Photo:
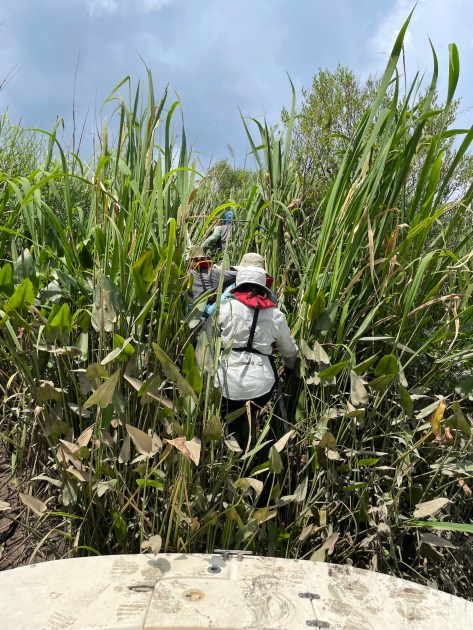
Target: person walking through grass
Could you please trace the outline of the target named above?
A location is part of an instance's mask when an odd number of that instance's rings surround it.
[[[243,267],[238,271],[235,286],[230,293],[230,297],[221,304],[218,315],[209,319],[208,330],[210,335],[213,326],[223,342],[214,384],[222,391],[222,413],[224,417],[241,408],[243,413],[229,424],[229,428],[234,434],[242,450],[247,450],[256,443],[256,418],[258,411],[270,400],[277,376],[272,352],[274,343],[280,352],[285,367],[292,369],[297,358],[298,348],[291,335],[285,316],[270,299],[271,293],[266,286],[266,273],[261,267]],[[250,420],[244,406],[250,401]]]
[[[230,209],[224,213],[221,225],[217,225],[209,236],[201,243],[204,250],[210,249],[213,250],[218,250],[227,251],[231,242],[232,237],[234,216],[232,211]]]
[[[223,270],[220,266],[213,264],[211,258],[206,255],[203,248],[196,246],[191,250],[191,264],[190,266],[192,278],[192,285],[189,291],[189,298],[192,303],[204,293],[209,291],[209,303],[215,302],[215,295],[219,286],[221,274],[224,273],[223,282],[223,289],[235,282],[237,271],[235,268],[231,268]]]
[[[247,267],[259,267],[265,271],[266,279],[266,286],[270,291],[270,298],[276,307],[278,305],[277,296],[271,289],[273,283],[273,279],[270,275],[266,273],[265,266],[265,262],[263,256],[255,252],[249,252],[244,254],[239,264],[231,268],[237,270]],[[222,292],[221,298],[221,302],[225,301],[227,298],[231,297],[231,290],[235,287],[235,282],[227,286],[226,290]],[[216,302],[208,305],[205,310],[205,316],[208,316],[212,314],[216,306]]]

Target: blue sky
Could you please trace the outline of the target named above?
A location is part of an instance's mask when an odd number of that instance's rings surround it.
[[[76,68],[75,108],[78,125],[87,117],[88,135],[101,125],[103,101],[126,74],[135,82],[146,77],[142,60],[152,69],[157,94],[167,85],[180,96],[188,139],[199,153],[205,166],[219,157],[228,156],[227,143],[235,149],[238,163],[243,163],[247,146],[238,108],[247,116],[265,116],[270,123],[278,122],[281,108],[290,103],[289,73],[299,93],[302,86],[310,86],[312,78],[320,66],[335,70],[338,63],[349,66],[362,78],[382,72],[395,36],[414,4],[412,0],[167,0],[5,0],[0,5],[0,82],[12,73],[0,95],[0,112],[8,108],[10,121],[50,130],[58,115],[66,121],[65,144],[72,135],[72,109]],[[448,75],[448,44],[455,41],[460,51],[461,75],[457,95],[463,98],[459,122],[464,128],[473,124],[473,2],[469,0],[419,0],[406,39],[406,57],[409,77],[417,70],[430,74],[432,66],[429,42],[430,36],[439,57],[441,99],[445,93]]]

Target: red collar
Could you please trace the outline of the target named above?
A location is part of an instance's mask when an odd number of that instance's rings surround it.
[[[268,298],[263,296],[258,295],[250,297],[249,292],[233,292],[232,294],[234,298],[249,307],[254,308],[263,309],[274,308],[275,304]]]

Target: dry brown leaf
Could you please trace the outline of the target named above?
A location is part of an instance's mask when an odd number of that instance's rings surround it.
[[[90,439],[92,436],[94,428],[94,425],[91,425],[82,432],[79,436],[76,441],[77,446],[81,447],[85,446],[89,443]]]
[[[310,524],[312,525],[307,525],[302,531],[299,537],[299,539],[301,542],[305,540],[312,532],[314,528],[314,525]]]
[[[147,541],[143,541],[141,545],[141,549],[144,550],[150,549],[148,550],[155,555],[159,554],[162,544],[162,540],[161,536],[157,535],[152,535]]]
[[[284,448],[289,440],[290,440],[295,436],[296,432],[297,431],[291,430],[290,430],[274,444],[274,447],[276,451],[281,452]]]
[[[200,439],[194,437],[191,441],[186,441],[186,447],[189,452],[191,460],[197,465],[199,464],[200,458],[201,447],[201,443]]]
[[[446,498],[438,498],[427,502],[420,503],[416,505],[416,509],[413,514],[414,518],[424,518],[433,515],[447,505],[451,501]]]
[[[131,448],[130,434],[127,434],[124,439],[122,447],[120,451],[118,459],[119,463],[126,463],[130,460],[131,452],[130,454]]]
[[[471,489],[466,482],[462,479],[461,478],[458,482],[458,484],[462,489],[466,496],[471,497],[472,495],[472,491]]]
[[[156,442],[156,440],[153,444],[153,437],[137,428],[132,426],[133,425],[126,424],[126,429],[140,454],[149,457],[155,454],[159,449],[161,445]]]
[[[47,507],[45,503],[29,494],[19,493],[19,497],[23,504],[32,510],[36,515],[40,516],[47,511]]]

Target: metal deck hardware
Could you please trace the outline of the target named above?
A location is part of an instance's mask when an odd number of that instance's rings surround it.
[[[228,560],[232,557],[236,557],[238,561],[242,561],[244,557],[248,557],[252,555],[252,551],[234,550],[215,549],[214,552],[217,554],[221,554],[224,560]]]
[[[316,594],[317,593],[306,592],[302,592],[298,594],[300,598],[309,599],[311,600],[320,599],[320,595]]]

